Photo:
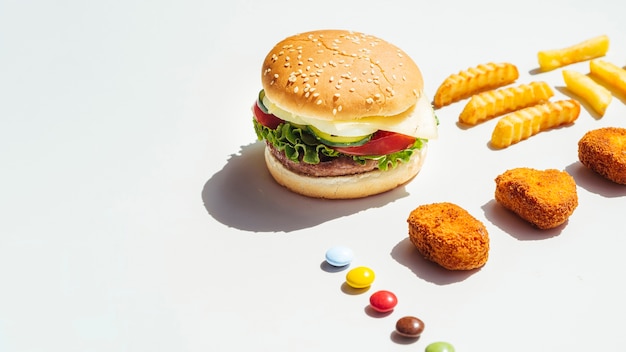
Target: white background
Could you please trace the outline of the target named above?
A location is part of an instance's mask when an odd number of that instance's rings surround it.
[[[354,201],[321,201],[293,195],[273,183],[264,167],[261,145],[253,132],[250,109],[259,90],[261,62],[274,43],[296,32],[325,28],[353,29],[382,37],[407,51],[423,70],[426,93],[431,96],[447,75],[481,63],[507,61],[516,64],[520,72],[519,84],[543,79],[556,89],[553,100],[568,98],[559,70],[538,74],[536,54],[538,50],[563,47],[605,33],[612,42],[606,60],[626,66],[626,6],[616,1],[325,1],[226,1],[218,6],[211,1],[1,1],[0,5],[0,351],[421,351],[432,341],[450,341],[458,351],[585,351],[618,350],[626,345],[623,317],[626,313],[624,275],[626,187],[613,184],[585,169],[577,160],[577,142],[586,131],[605,126],[626,127],[625,97],[617,95],[602,118],[585,107],[574,125],[546,132],[499,152],[487,146],[496,119],[472,128],[461,128],[456,122],[464,101],[438,110],[441,138],[432,141],[423,171],[409,185],[382,195]],[[407,239],[406,217],[418,205],[442,201],[457,203],[487,225],[491,240],[490,259],[481,270],[451,273],[421,259]],[[495,177],[507,169],[519,166],[567,170],[578,184],[579,206],[565,225],[549,231],[536,230],[494,202]],[[377,279],[368,292],[354,292],[344,287],[345,271],[334,272],[324,265],[324,251],[338,243],[352,248],[357,256],[351,266],[365,265],[376,271]],[[419,316],[427,326],[419,340],[399,340],[393,333],[396,320],[405,315]],[[379,289],[392,290],[400,300],[393,313],[380,317],[367,308],[369,295]],[[567,67],[587,74],[588,62]]]

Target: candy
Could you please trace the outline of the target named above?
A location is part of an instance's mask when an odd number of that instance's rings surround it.
[[[390,311],[394,309],[397,304],[397,298],[394,293],[385,290],[381,290],[374,293],[370,296],[370,304],[373,309],[379,312],[385,313]]]
[[[455,351],[454,347],[450,344],[446,342],[435,342],[430,344],[426,347],[425,352],[455,352]]]
[[[399,319],[396,324],[396,332],[400,335],[404,337],[415,338],[419,337],[424,330],[425,326],[424,322],[418,318],[411,316],[406,316]]]
[[[374,272],[369,268],[362,266],[351,269],[346,275],[346,283],[350,286],[354,288],[365,288],[370,286],[373,282],[375,278]]]
[[[349,248],[341,246],[336,246],[327,250],[325,257],[327,262],[331,265],[336,267],[340,267],[345,266],[350,264],[354,256],[353,251]]]

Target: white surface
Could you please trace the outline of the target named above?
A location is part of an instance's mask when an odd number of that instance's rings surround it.
[[[613,1],[522,1],[508,4],[498,1],[431,1],[427,2],[333,1],[306,2],[226,1],[217,8],[209,1],[127,1],[4,1],[0,6],[0,286],[0,351],[308,351],[337,350],[420,351],[430,342],[444,340],[453,343],[458,351],[567,351],[616,350],[626,345],[622,321],[626,313],[624,271],[626,188],[609,183],[583,168],[577,160],[577,140],[588,130],[605,126],[626,126],[625,97],[615,98],[602,119],[584,110],[574,126],[543,133],[500,152],[486,146],[495,120],[467,130],[455,124],[463,102],[439,110],[440,139],[430,143],[430,154],[420,175],[408,186],[383,195],[356,201],[319,201],[292,195],[274,184],[265,170],[251,122],[250,108],[260,88],[261,59],[276,41],[297,32],[320,28],[347,28],[378,35],[407,50],[423,70],[427,94],[432,95],[445,76],[484,62],[510,61],[519,67],[519,84],[543,79],[557,89],[555,99],[566,97],[559,70],[536,75],[536,51],[565,46],[604,33],[612,40],[607,60],[626,66],[626,5]],[[490,260],[481,270],[469,273],[449,273],[422,260],[407,240],[406,216],[418,205],[438,201],[456,202],[486,224],[491,238]],[[566,169],[578,182],[579,205],[567,225],[552,231],[537,231],[493,202],[494,178],[508,168],[521,166]],[[339,243],[351,247],[357,255],[353,264],[370,266],[378,277],[368,293],[354,294],[343,287],[345,272],[328,272],[323,264],[325,250]],[[427,328],[419,340],[408,343],[392,335],[397,318],[412,314],[424,319]],[[367,309],[369,294],[380,288],[395,292],[400,301],[392,315],[374,317]],[[587,73],[587,62],[568,67]]]

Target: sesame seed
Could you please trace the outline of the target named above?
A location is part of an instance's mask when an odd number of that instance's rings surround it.
[[[337,108],[337,109],[339,112],[342,111],[342,105],[339,105]]]
[[[366,100],[366,103],[369,104],[373,104],[374,102],[374,100],[370,97],[369,96]]]
[[[335,93],[334,96],[335,98],[339,98],[340,97],[340,93]]]
[[[299,87],[297,86],[295,86],[293,91],[294,93],[298,93],[299,89]]]
[[[320,100],[317,100],[316,104],[319,105],[321,105],[323,103],[322,99],[318,99]]]
[[[355,88],[350,88],[349,91],[351,92],[355,92]]]
[[[333,115],[336,115],[337,114],[337,110],[335,107],[333,110]]]

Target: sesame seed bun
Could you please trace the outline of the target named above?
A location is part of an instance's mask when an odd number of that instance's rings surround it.
[[[419,173],[427,155],[427,146],[425,145],[406,163],[400,163],[396,168],[385,171],[376,170],[363,173],[340,176],[332,176],[320,177],[303,175],[289,170],[277,159],[271,153],[269,148],[265,148],[265,159],[268,170],[277,183],[296,193],[314,198],[337,199],[352,199],[361,198],[389,191],[409,182]]]
[[[318,30],[299,34],[286,38],[275,45],[265,58],[262,69],[262,83],[266,96],[280,108],[293,114],[322,120],[349,121],[371,116],[393,116],[401,113],[415,105],[423,90],[423,78],[418,66],[406,53],[394,45],[374,36],[356,32],[341,30]]]

